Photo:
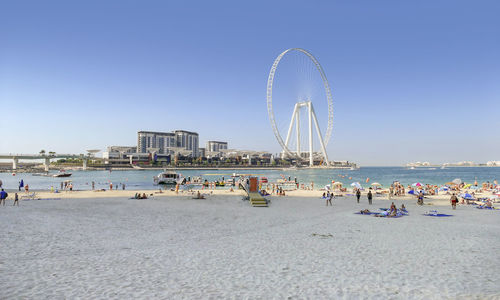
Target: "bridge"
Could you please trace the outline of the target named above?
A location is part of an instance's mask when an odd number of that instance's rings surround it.
[[[12,169],[16,171],[20,159],[21,160],[44,160],[44,167],[45,171],[49,171],[50,159],[63,159],[71,158],[75,159],[75,158],[83,160],[83,169],[86,170],[87,168],[87,164],[89,159],[100,159],[90,156],[86,156],[83,154],[76,155],[74,154],[47,154],[49,155],[43,154],[0,154],[0,159],[12,159]]]

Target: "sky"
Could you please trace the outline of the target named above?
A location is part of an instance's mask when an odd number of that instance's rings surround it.
[[[59,153],[83,153],[88,149],[103,149],[112,145],[136,145],[138,130],[167,131],[181,129],[199,132],[201,148],[209,140],[229,141],[229,148],[280,152],[280,147],[274,136],[267,113],[266,88],[269,71],[276,56],[288,48],[300,47],[309,50],[320,62],[331,86],[334,106],[334,128],[327,149],[330,160],[352,160],[363,166],[400,165],[416,161],[443,162],[500,160],[500,1],[423,0],[419,1],[125,1],[21,1],[0,1],[0,153],[37,153],[42,149]]]

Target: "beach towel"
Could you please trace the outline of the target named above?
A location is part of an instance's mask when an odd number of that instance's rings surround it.
[[[375,212],[373,212],[365,213],[357,212],[355,214],[366,215],[379,214]]]
[[[450,217],[454,215],[442,214],[441,213],[435,214],[431,214],[427,213],[429,214],[423,214],[424,216],[439,217]]]

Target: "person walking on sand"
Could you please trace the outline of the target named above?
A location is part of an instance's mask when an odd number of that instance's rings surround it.
[[[360,199],[361,193],[359,188],[357,188],[356,193],[357,203],[361,202],[360,201]]]
[[[372,194],[371,187],[367,195],[368,201],[370,206],[372,204],[372,200],[373,196]]]
[[[450,199],[451,205],[452,205],[452,209],[456,210],[454,209],[456,209],[457,202],[458,204],[458,199],[455,194],[456,193],[453,193]]]
[[[14,201],[13,205],[14,207],[17,203],[17,206],[19,206],[19,202],[18,199],[19,201],[18,197],[18,193],[15,193]]]

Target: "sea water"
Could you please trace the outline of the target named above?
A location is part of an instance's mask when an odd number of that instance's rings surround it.
[[[363,187],[368,187],[375,182],[381,183],[382,187],[388,187],[393,181],[398,181],[405,185],[409,185],[417,182],[440,185],[458,178],[465,182],[472,183],[477,180],[479,184],[487,181],[492,182],[496,179],[500,179],[500,168],[490,167],[450,167],[445,169],[435,168],[421,168],[409,169],[401,167],[362,167],[358,170],[338,169],[281,169],[277,170],[263,169],[231,169],[209,170],[192,169],[188,170],[176,170],[185,177],[201,176],[204,180],[213,181],[230,179],[232,174],[250,174],[260,177],[267,177],[271,184],[279,179],[296,180],[301,184],[309,186],[314,182],[314,189],[320,189],[333,181],[340,182],[347,187],[354,182],[359,182]],[[19,181],[23,179],[24,183],[29,185],[31,190],[48,190],[52,187],[59,188],[62,181],[72,180],[74,190],[90,190],[93,181],[96,189],[109,188],[109,184],[118,185],[125,184],[126,189],[158,189],[153,183],[153,177],[159,174],[161,170],[115,170],[111,171],[103,170],[101,171],[70,171],[73,176],[60,178],[43,176],[34,176],[29,173],[18,173],[14,176],[10,173],[0,173],[0,179],[3,183],[3,187],[10,190],[17,189]],[[57,172],[51,171],[51,175]]]

